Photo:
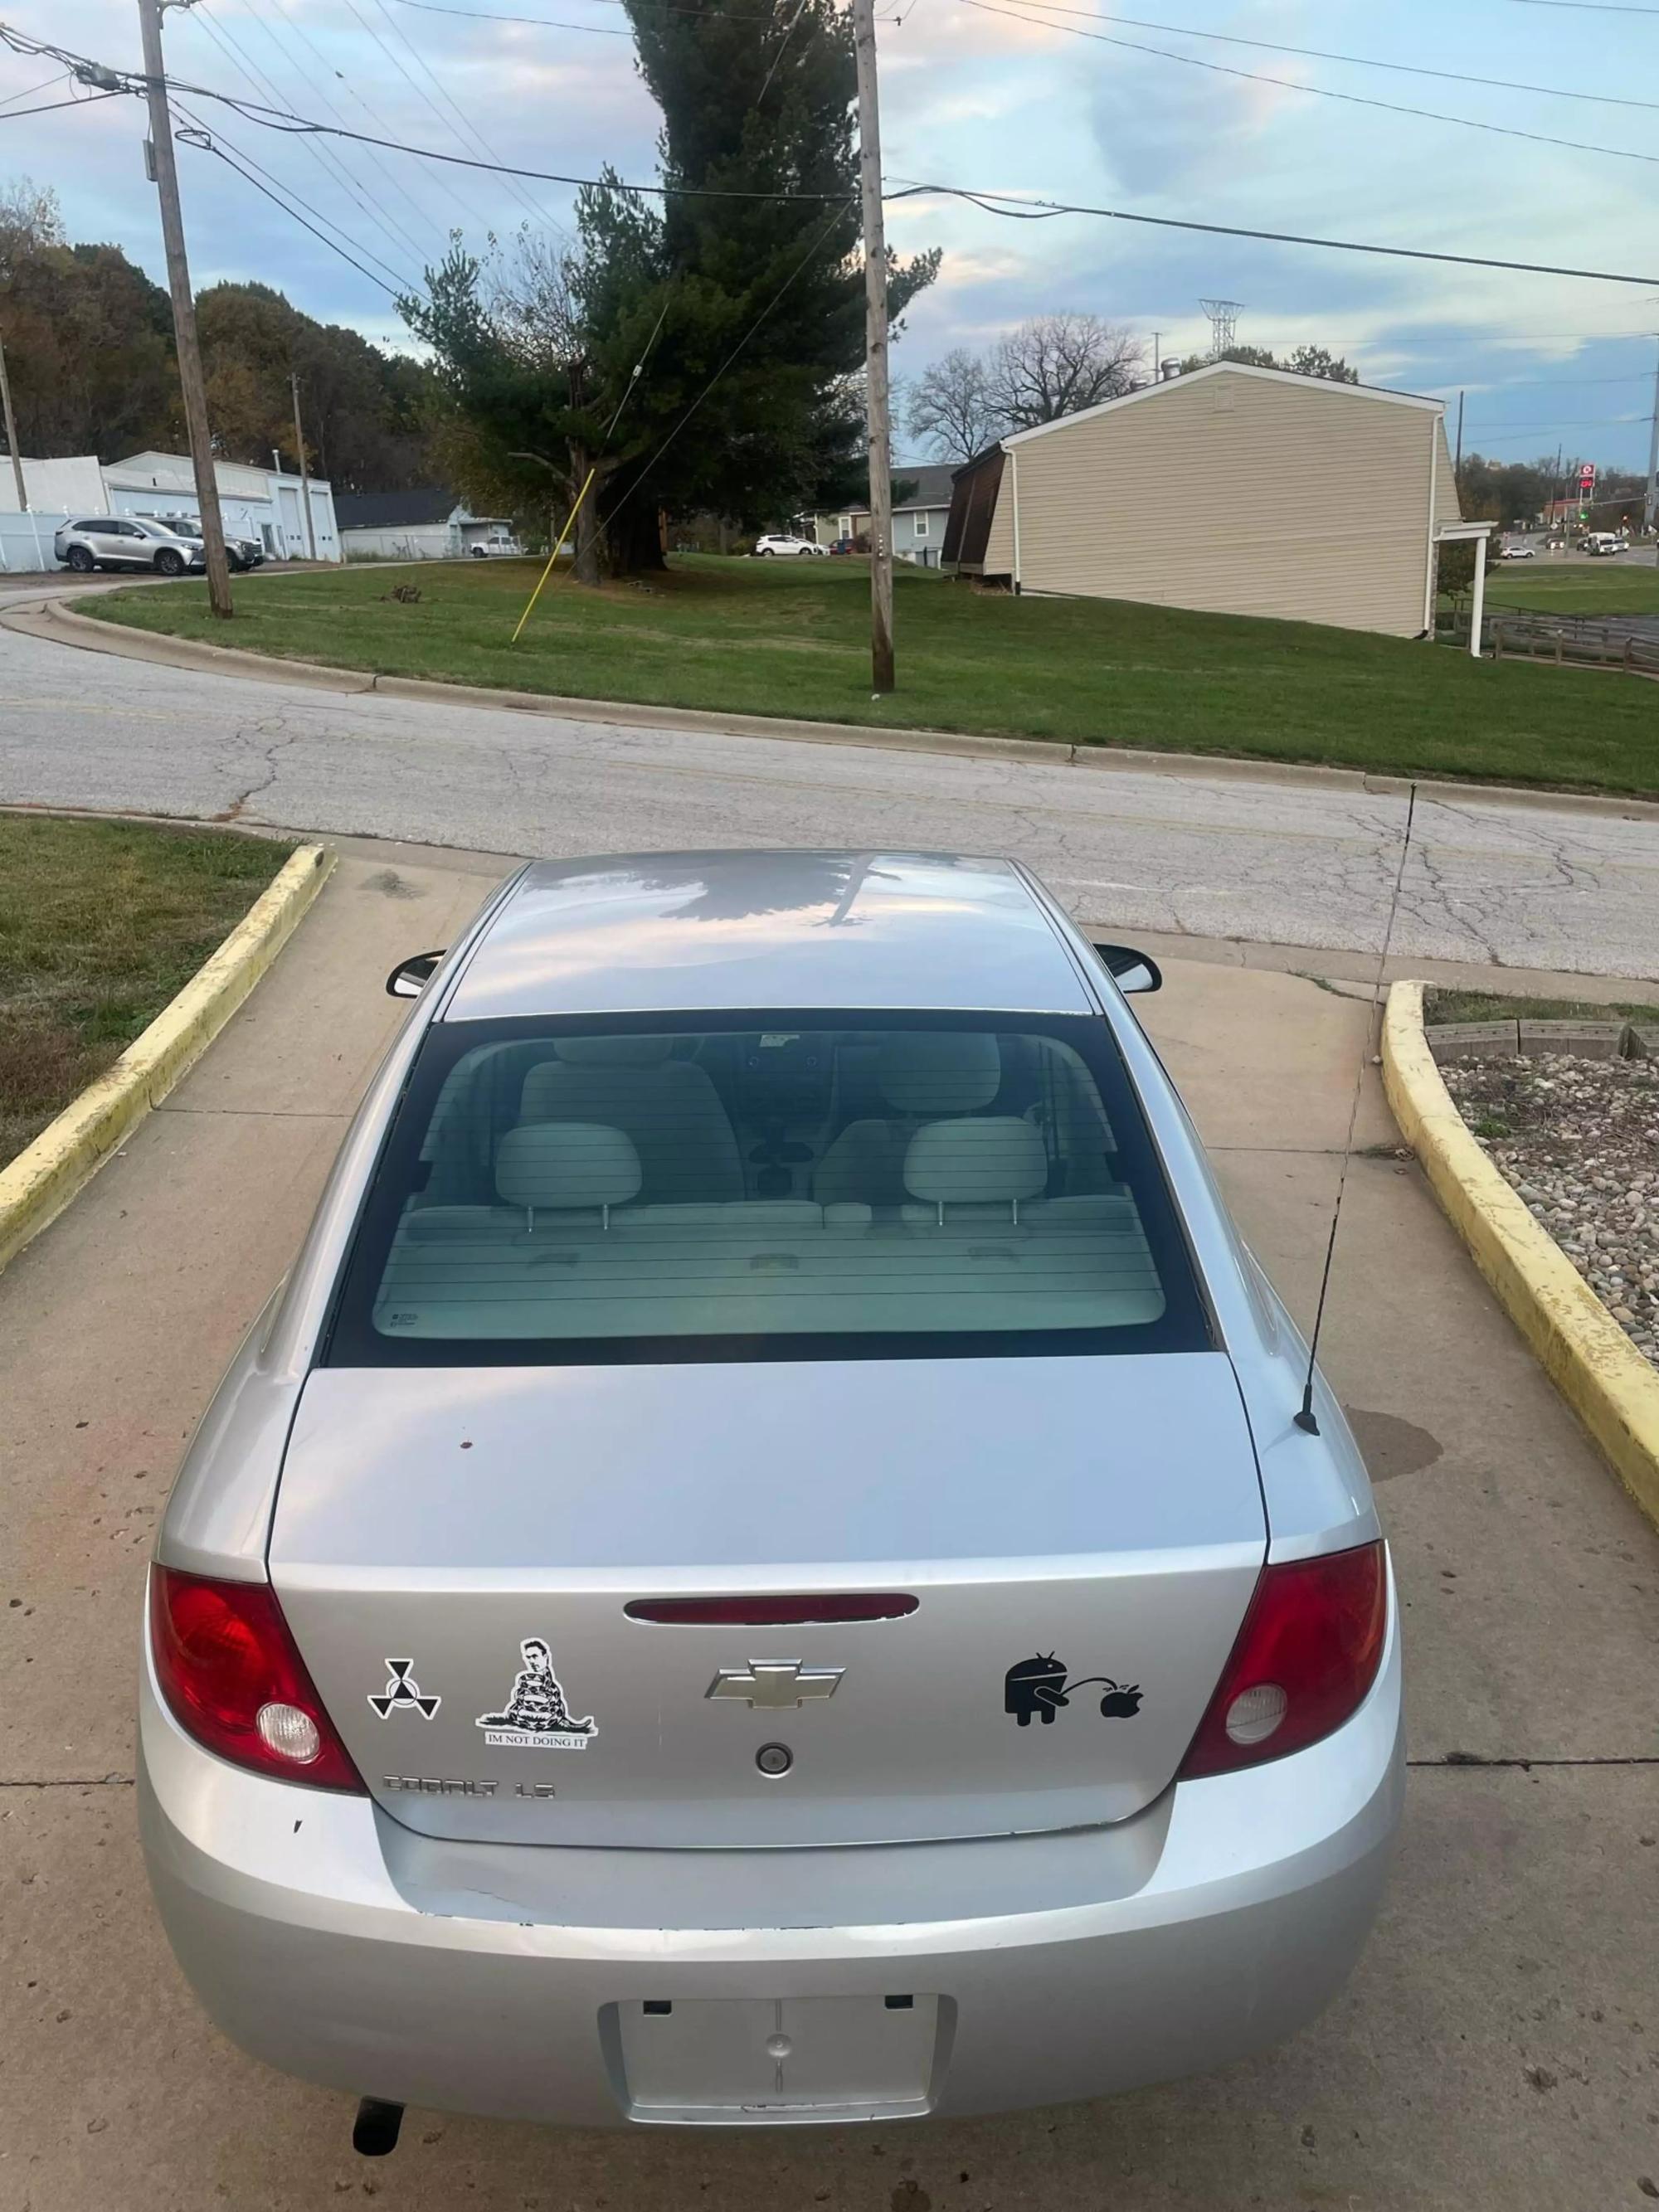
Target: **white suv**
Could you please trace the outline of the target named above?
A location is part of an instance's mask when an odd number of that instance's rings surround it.
[[[66,522],[54,535],[54,557],[78,573],[88,574],[97,568],[149,570],[173,577],[205,568],[202,541],[182,535],[167,524],[150,518],[103,515]]]
[[[759,537],[754,549],[756,557],[771,557],[782,556],[827,557],[827,549],[811,541],[787,533],[771,533]]]

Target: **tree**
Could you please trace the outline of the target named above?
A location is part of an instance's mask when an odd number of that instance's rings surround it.
[[[531,235],[489,267],[458,250],[428,276],[428,298],[402,303],[411,325],[429,345],[476,470],[539,507],[553,464],[572,504],[592,469],[606,550],[618,569],[660,562],[659,514],[708,512],[753,526],[852,495],[859,479],[864,317],[853,125],[855,87],[850,26],[829,0],[806,0],[759,36],[750,0],[708,0],[695,9],[628,0],[642,76],[662,111],[660,208],[611,177],[578,196],[576,246],[561,252]],[[937,253],[889,265],[890,316],[896,331],[907,301],[936,273]],[[597,574],[599,532],[583,519],[576,545],[578,575]]]
[[[422,413],[436,386],[431,370],[410,359],[384,354],[349,328],[321,324],[293,306],[283,294],[261,283],[228,283],[210,287],[198,296],[198,318],[216,447],[226,458],[264,465],[274,447],[295,462],[291,376],[299,374],[309,463],[339,489],[406,489],[428,473]]]
[[[1282,365],[1292,373],[1343,383],[1358,384],[1359,380],[1358,370],[1349,366],[1345,360],[1334,356],[1324,347],[1304,343],[1295,349]]]
[[[108,461],[141,447],[166,443],[177,433],[179,416],[167,295],[112,245],[68,244],[55,197],[21,180],[0,195],[0,327],[3,328],[21,444],[27,452],[47,455],[90,452]]]
[[[1147,354],[1144,343],[1127,330],[1089,313],[1066,313],[1038,317],[1024,324],[994,348],[988,367],[988,397],[1000,431],[1032,428],[1127,393],[1143,380]]]
[[[917,378],[908,395],[905,420],[910,436],[928,442],[942,459],[966,463],[994,441],[1000,426],[990,398],[988,370],[982,357],[957,348]]]
[[[184,437],[168,295],[113,246],[68,242],[55,198],[22,180],[0,193],[0,310],[22,443],[41,455],[92,452],[106,462],[145,447],[178,446]],[[425,471],[425,416],[434,380],[424,363],[381,353],[351,330],[315,322],[268,285],[222,283],[199,294],[197,305],[216,446],[222,457],[265,465],[274,447],[293,459],[291,373],[301,374],[310,459],[341,489],[400,489],[420,481]]]
[[[1180,363],[1182,374],[1188,374],[1220,361],[1300,374],[1347,384],[1359,383],[1358,371],[1322,347],[1304,343],[1283,359],[1264,348],[1237,344],[1218,354],[1188,356]]]

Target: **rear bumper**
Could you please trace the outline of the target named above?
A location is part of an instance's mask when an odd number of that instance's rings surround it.
[[[1141,1815],[1109,1829],[980,1841],[817,1850],[662,1851],[467,1845],[415,1835],[365,1800],[294,1788],[234,1770],[183,1736],[161,1705],[146,1662],[141,1698],[140,1819],[152,1886],[175,1954],[208,2012],[240,2045],[277,2068],[339,2090],[429,2107],[588,2126],[631,2117],[607,2008],[640,2000],[937,1994],[952,2027],[937,2067],[928,2109],[947,2116],[1084,2099],[1218,2066],[1256,2051],[1316,2016],[1349,1975],[1373,1919],[1401,1808],[1404,1778],[1398,1638],[1392,1607],[1388,1653],[1371,1696],[1348,1725],[1309,1751],[1247,1773],[1174,1787]]]

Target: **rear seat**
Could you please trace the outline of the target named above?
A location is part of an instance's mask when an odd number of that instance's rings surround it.
[[[1163,1297],[1133,1200],[1126,1195],[1041,1198],[1048,1164],[1040,1133],[1023,1118],[982,1117],[925,1125],[911,1140],[903,1170],[911,1200],[878,1218],[866,1203],[782,1200],[639,1206],[639,1158],[623,1131],[592,1123],[521,1125],[501,1138],[495,1165],[501,1205],[415,1206],[401,1224],[376,1305],[380,1325],[393,1333],[561,1336],[695,1334],[715,1317],[723,1332],[917,1328],[929,1301],[947,1302],[953,1327],[1007,1327],[1012,1297],[1024,1323],[1076,1326],[1155,1318]]]

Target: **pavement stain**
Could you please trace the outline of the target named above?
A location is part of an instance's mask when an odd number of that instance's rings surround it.
[[[1347,1420],[1364,1455],[1374,1484],[1420,1471],[1442,1458],[1443,1446],[1431,1431],[1401,1417],[1385,1413],[1345,1407]]]

